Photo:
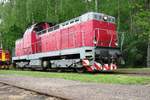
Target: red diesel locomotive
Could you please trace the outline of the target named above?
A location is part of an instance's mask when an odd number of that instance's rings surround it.
[[[121,53],[118,47],[118,35],[116,31],[116,29],[115,18],[111,16],[106,15],[102,13],[90,12],[88,12],[76,18],[67,21],[54,26],[50,23],[44,22],[38,23],[33,25],[26,30],[23,36],[23,38],[17,40],[15,46],[15,55],[12,59],[13,62],[16,66],[21,67],[27,67],[32,68],[41,67],[44,69],[51,68],[51,69],[55,68],[59,69],[60,68],[70,68],[78,70],[76,71],[81,71],[85,70],[89,72],[98,71],[102,71],[107,70],[105,71],[115,70],[117,67],[117,60],[121,57]]]

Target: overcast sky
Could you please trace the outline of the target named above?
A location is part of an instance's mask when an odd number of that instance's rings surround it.
[[[0,4],[2,1],[7,2],[9,0],[0,0]]]

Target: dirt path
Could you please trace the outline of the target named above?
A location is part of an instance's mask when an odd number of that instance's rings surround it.
[[[58,99],[54,97],[50,97],[43,95],[41,95],[37,93],[30,91],[29,91],[15,87],[8,85],[0,83],[0,100],[60,100],[62,99]]]
[[[126,85],[108,84],[103,84],[87,83],[83,83],[76,81],[66,80],[62,79],[50,78],[38,78],[28,77],[14,76],[4,75],[0,75],[0,82],[5,82],[3,83],[11,84],[16,86],[21,87],[28,89],[29,89],[43,93],[50,95],[67,99],[76,100],[149,100],[150,96],[149,94],[150,92],[150,85]]]

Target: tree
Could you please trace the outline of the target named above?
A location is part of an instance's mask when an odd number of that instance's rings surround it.
[[[146,65],[146,55],[150,52],[146,49],[148,48],[149,34],[150,33],[149,28],[149,10],[150,0],[128,0],[128,2],[125,0],[75,0],[77,1],[71,0],[0,0],[3,1],[0,5],[0,19],[1,21],[0,26],[0,31],[2,34],[5,47],[3,48],[9,48],[10,50],[14,47],[15,41],[16,39],[21,38],[23,34],[27,27],[29,27],[32,23],[33,22],[38,22],[45,21],[57,24],[78,16],[89,11],[96,11],[102,13],[103,13],[116,17],[116,22],[118,27],[118,31],[125,32],[125,39],[123,47],[123,51],[126,57],[126,61],[128,65],[138,65],[143,66],[141,65]],[[148,55],[147,58],[149,57]]]
[[[135,19],[134,23],[135,21],[134,25],[136,29],[136,31],[138,38],[143,39],[141,40],[145,41],[145,45],[147,45],[147,57],[146,55],[147,59],[147,66],[149,66],[150,68],[150,23],[149,25],[150,21],[149,19],[150,17],[150,10],[149,12],[150,8],[149,10],[150,7],[147,5],[150,5],[150,4],[149,0],[145,0],[145,1],[144,5],[141,6],[139,12],[138,11],[134,17],[134,21]]]

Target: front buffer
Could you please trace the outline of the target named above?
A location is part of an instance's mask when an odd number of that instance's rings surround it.
[[[94,50],[94,54],[93,58],[86,57],[86,58],[82,60],[82,64],[87,70],[89,72],[106,71],[112,71],[117,69],[117,66],[121,57],[121,53],[119,49],[117,48],[106,48],[96,47]]]

